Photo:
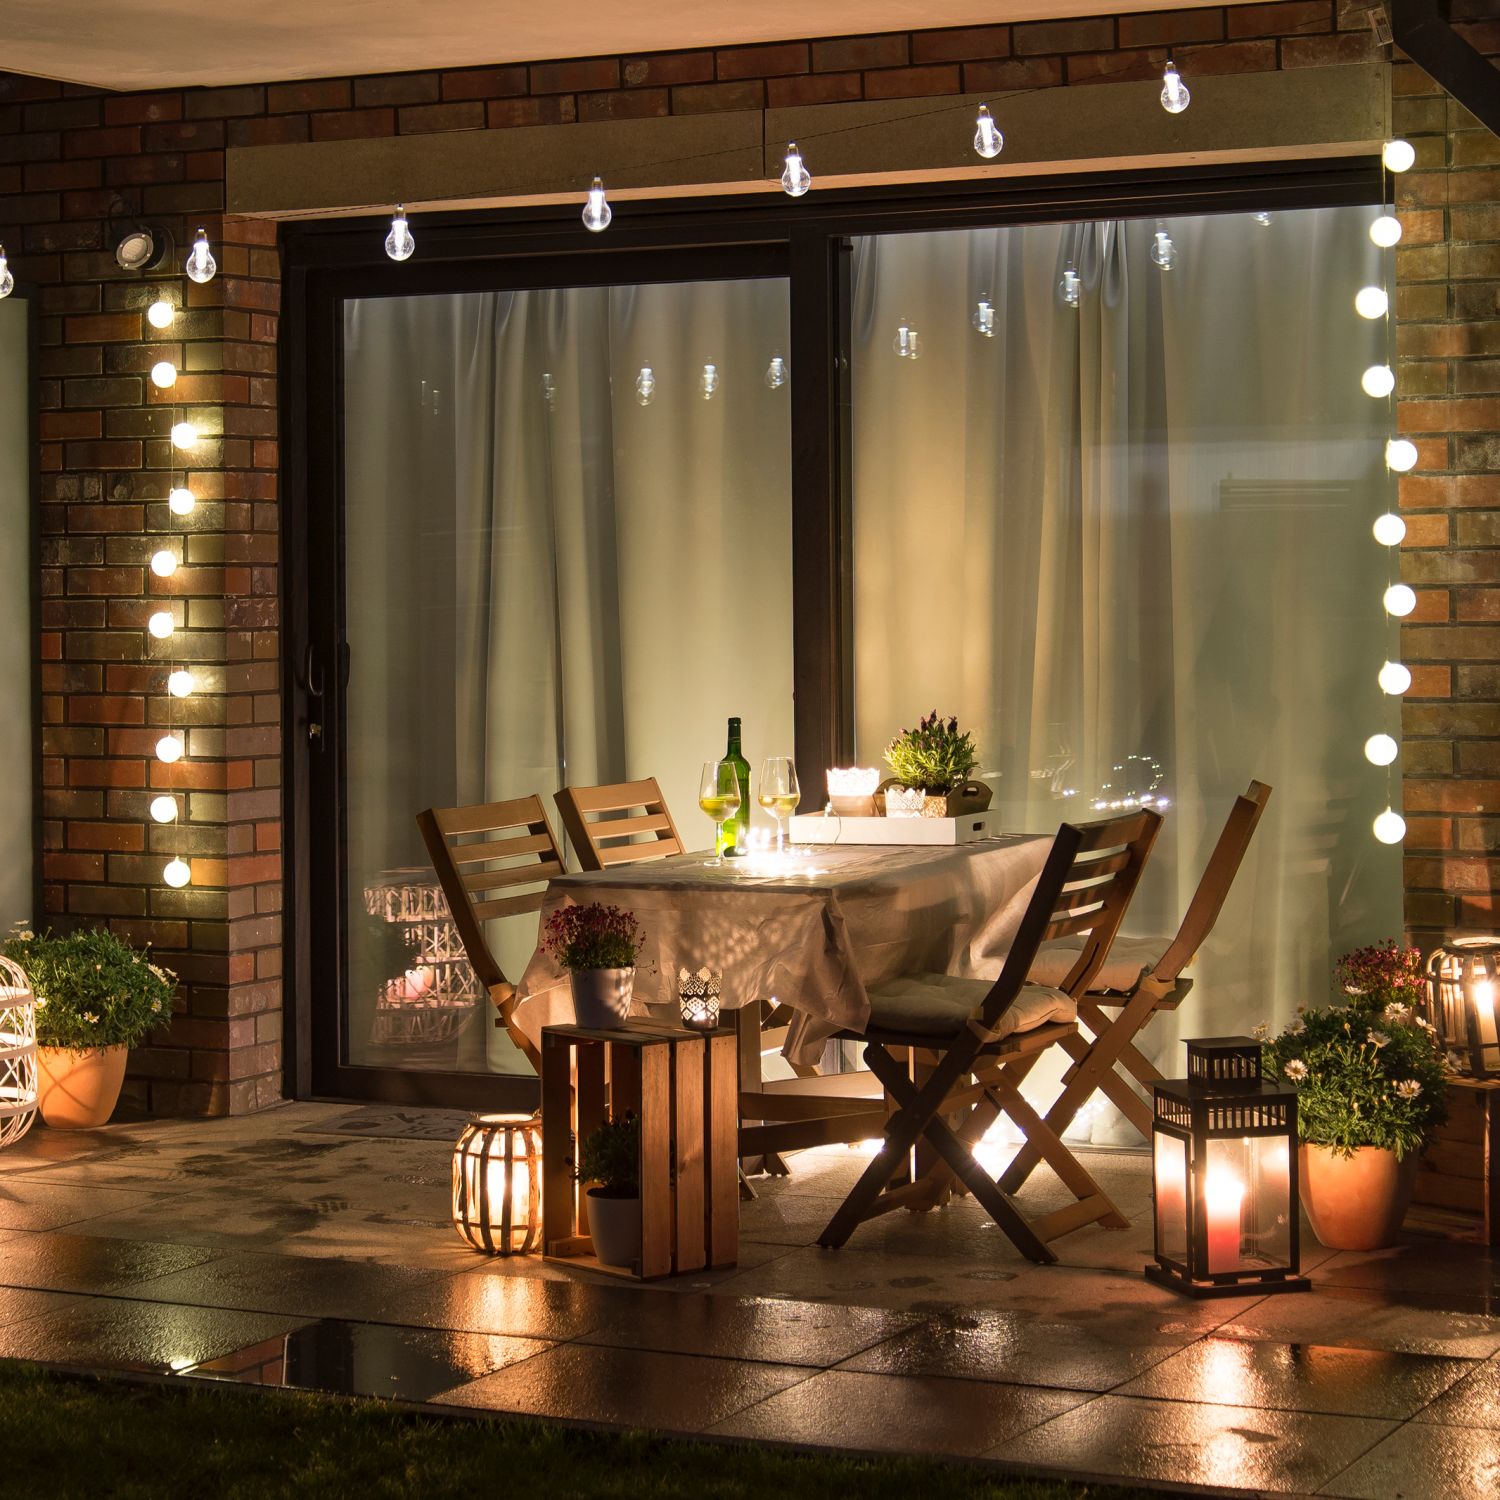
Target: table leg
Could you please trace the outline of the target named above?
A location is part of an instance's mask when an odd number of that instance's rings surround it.
[[[755,1002],[741,1007],[734,1013],[738,1039],[738,1074],[741,1094],[764,1092],[761,1051],[761,1003]],[[790,1170],[784,1159],[774,1151],[760,1156],[743,1159],[741,1165],[742,1175],[763,1171],[769,1175],[790,1176]],[[761,1123],[757,1118],[751,1123]]]

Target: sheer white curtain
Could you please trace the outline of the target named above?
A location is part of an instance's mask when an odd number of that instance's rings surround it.
[[[763,381],[769,358],[787,350],[787,290],[784,281],[742,281],[369,299],[346,306],[345,569],[348,643],[348,843],[351,916],[368,881],[391,869],[426,864],[412,818],[419,808],[542,794],[549,812],[557,787],[656,775],[690,845],[712,832],[695,808],[700,763],[722,753],[727,716],[745,719],[748,756],[790,752],[792,740],[789,391]],[[349,1040],[358,1063],[379,985],[351,955]],[[459,1066],[519,1067],[501,1033],[470,1024]],[[535,942],[534,918],[497,924],[497,957],[517,975]],[[645,365],[656,383],[647,405],[637,389]],[[704,396],[704,366],[711,363],[718,383]]]
[[[1271,805],[1178,1017],[1157,1020],[1145,1040],[1169,1071],[1181,1063],[1179,1036],[1240,1031],[1326,995],[1330,962],[1348,946],[1400,931],[1400,853],[1373,841],[1369,822],[1388,800],[1386,778],[1362,759],[1364,737],[1400,722],[1375,675],[1396,642],[1380,608],[1388,561],[1368,528],[1391,499],[1381,454],[1389,412],[1360,392],[1360,371],[1385,356],[1384,329],[1354,314],[1353,291],[1381,275],[1363,209],[1280,212],[1264,225],[1245,214],[1169,220],[1177,263],[1165,272],[1148,258],[1157,225],[1117,222],[878,237],[858,242],[855,261],[854,490],[857,749],[873,765],[892,734],[934,706],[972,725],[1006,825],[1041,830],[1097,815],[1093,804],[1154,788],[1169,801],[1166,825],[1127,928],[1144,935],[1174,931],[1234,797],[1253,776],[1274,786]],[[897,358],[891,340],[902,320],[919,331],[919,360]],[[993,338],[970,323],[981,295],[995,305]],[[1071,264],[1083,288],[1075,308],[1057,290]],[[1101,1115],[1092,1128],[1107,1139],[1117,1122]]]

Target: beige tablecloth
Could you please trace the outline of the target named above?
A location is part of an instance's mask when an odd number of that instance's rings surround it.
[[[673,1002],[678,969],[708,966],[723,974],[723,1005],[733,1008],[774,997],[810,1018],[795,1034],[796,1055],[804,1059],[837,1029],[863,1030],[869,1015],[868,988],[907,972],[938,972],[970,977],[993,976],[1011,941],[1052,844],[1051,836],[1018,835],[951,847],[816,847],[808,854],[754,856],[716,868],[704,865],[705,855],[686,855],[607,871],[564,875],[549,882],[541,922],[558,906],[596,902],[632,910],[645,932],[635,984],[636,1004]],[[574,1020],[568,977],[538,948],[520,981],[515,1020],[535,1042],[544,1027]]]

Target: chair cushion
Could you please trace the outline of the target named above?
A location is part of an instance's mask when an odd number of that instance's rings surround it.
[[[903,976],[871,989],[869,1030],[948,1040],[958,1035],[971,1017],[977,1015],[992,986],[990,982],[938,974]],[[1028,983],[996,1024],[996,1040],[1017,1032],[1028,1031],[1048,1022],[1071,1022],[1076,1020],[1076,1004],[1056,988]]]
[[[1171,939],[1156,937],[1132,937],[1117,935],[1104,964],[1089,986],[1092,991],[1112,990],[1127,993],[1134,990],[1140,977],[1164,955]],[[1082,937],[1073,937],[1044,945],[1038,952],[1029,974],[1031,982],[1044,985],[1060,985],[1076,962],[1084,941]]]

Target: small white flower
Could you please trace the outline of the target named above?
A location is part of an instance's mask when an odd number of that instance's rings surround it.
[[[153,1002],[151,1008],[154,1014],[160,1012],[161,1008],[161,1003],[159,1000]]]
[[[1268,1024],[1264,1023],[1260,1023],[1252,1028],[1251,1034],[1254,1039],[1261,1041],[1265,1041],[1270,1036],[1270,1029]]]
[[[83,1014],[83,1020],[90,1025],[95,1025],[99,1024],[99,1017],[91,1012],[85,1011]]]
[[[1462,1071],[1463,1065],[1462,1059],[1454,1052],[1449,1051],[1444,1058],[1444,1067],[1448,1073],[1458,1073]]]
[[[1399,1024],[1409,1023],[1413,1018],[1413,1013],[1410,1007],[1404,1004],[1396,1003],[1385,1007],[1384,1018],[1389,1021]]]
[[[1394,1091],[1401,1099],[1409,1101],[1414,1100],[1422,1093],[1422,1085],[1416,1079],[1399,1080],[1394,1086]]]
[[[1284,1071],[1287,1077],[1295,1083],[1303,1081],[1307,1076],[1309,1071],[1306,1063],[1299,1059],[1291,1059],[1284,1066]]]
[[[1300,1014],[1290,1022],[1286,1028],[1286,1035],[1291,1036],[1300,1036],[1305,1032],[1306,1028],[1305,1022]]]
[[[1389,1034],[1371,1028],[1367,1033],[1366,1042],[1375,1046],[1378,1051],[1390,1042]]]

